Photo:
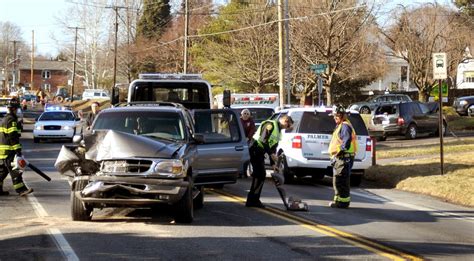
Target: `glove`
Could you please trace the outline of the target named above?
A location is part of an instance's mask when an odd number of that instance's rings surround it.
[[[17,170],[17,169],[22,170],[24,170],[25,169],[27,165],[27,161],[21,156],[16,155],[12,163],[12,169]]]

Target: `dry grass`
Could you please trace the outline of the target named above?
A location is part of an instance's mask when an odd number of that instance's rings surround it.
[[[434,141],[431,143],[421,145],[416,143],[408,146],[396,148],[378,148],[377,153],[377,159],[397,158],[402,157],[412,157],[424,155],[439,154],[439,141]],[[474,151],[474,138],[458,138],[454,139],[446,140],[445,139],[443,149],[444,153],[451,153],[469,151]]]
[[[366,171],[366,179],[376,182],[379,186],[404,190],[434,196],[455,203],[474,207],[474,170],[474,150],[467,152],[454,154],[446,156],[444,162],[444,175],[440,175],[440,166],[439,159],[436,155],[430,158],[404,161],[398,161],[387,165],[379,166],[375,166]]]

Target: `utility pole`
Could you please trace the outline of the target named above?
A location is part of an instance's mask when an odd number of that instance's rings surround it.
[[[31,60],[31,65],[30,78],[31,90],[34,90],[34,51],[35,53],[34,44],[34,30],[32,30],[32,43]]]
[[[16,44],[20,41],[13,40],[15,41],[11,41],[13,44],[13,59],[12,64],[13,62],[13,67],[12,76],[13,74],[12,83],[13,87],[17,86],[16,85],[17,77],[17,51]]]
[[[284,74],[284,52],[283,33],[284,35],[283,28],[283,7],[282,0],[278,0],[278,38],[279,60],[279,88],[280,106],[283,106],[284,104],[285,99],[284,94],[285,83]]]
[[[185,0],[184,3],[185,13],[184,20],[184,56],[183,73],[185,74],[187,73],[188,57],[188,43],[189,23],[189,17],[188,0]]]
[[[74,97],[75,75],[76,73],[76,64],[77,46],[77,40],[78,36],[77,36],[79,28],[80,29],[84,29],[86,28],[74,27],[67,27],[70,29],[75,29],[75,42],[74,46],[73,65],[72,81],[71,86],[71,95],[70,102],[72,102]]]
[[[285,27],[285,51],[286,56],[285,77],[286,82],[285,85],[287,93],[287,104],[291,104],[291,70],[290,53],[289,32],[289,0],[285,0],[285,8],[284,12],[285,22],[284,21]]]
[[[114,90],[115,90],[116,81],[117,67],[117,55],[118,35],[118,10],[121,9],[126,8],[128,7],[118,6],[113,6],[111,7],[106,7],[108,8],[112,8],[115,12],[115,25],[114,23],[115,30],[115,34],[114,53],[114,60],[113,79],[112,92],[112,96],[116,95],[115,94]]]

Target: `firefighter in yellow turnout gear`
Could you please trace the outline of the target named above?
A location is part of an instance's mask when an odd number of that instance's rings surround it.
[[[336,127],[332,135],[332,138],[328,149],[331,159],[331,164],[333,167],[333,185],[335,192],[334,200],[328,206],[335,208],[348,208],[350,204],[350,176],[352,167],[354,162],[354,158],[357,151],[357,138],[353,127],[347,118],[345,110],[342,106],[337,106],[333,111],[334,118],[336,123]]]
[[[276,167],[275,164],[277,159],[276,150],[280,137],[280,131],[283,129],[290,129],[293,123],[291,117],[285,115],[280,117],[278,121],[270,120],[263,121],[257,130],[253,137],[252,143],[249,149],[251,163],[253,170],[252,176],[253,178],[250,190],[247,197],[246,206],[249,207],[254,207],[263,208],[264,206],[260,200],[260,196],[266,176],[265,163],[265,154],[270,155],[270,162],[275,171]]]
[[[23,196],[33,192],[33,189],[27,188],[22,179],[22,173],[18,167],[18,162],[22,161],[22,153],[20,141],[21,127],[18,123],[18,119],[16,113],[20,105],[17,99],[13,98],[8,102],[8,112],[3,119],[0,129],[0,195],[9,195],[8,191],[3,191],[3,182],[10,172],[14,188],[19,195]]]

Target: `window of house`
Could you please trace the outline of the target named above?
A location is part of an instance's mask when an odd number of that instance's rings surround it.
[[[43,79],[47,79],[51,78],[51,72],[48,70],[43,70],[42,73],[42,77]]]
[[[51,91],[51,85],[47,83],[43,83],[45,84],[42,84],[42,89],[46,91]]]

